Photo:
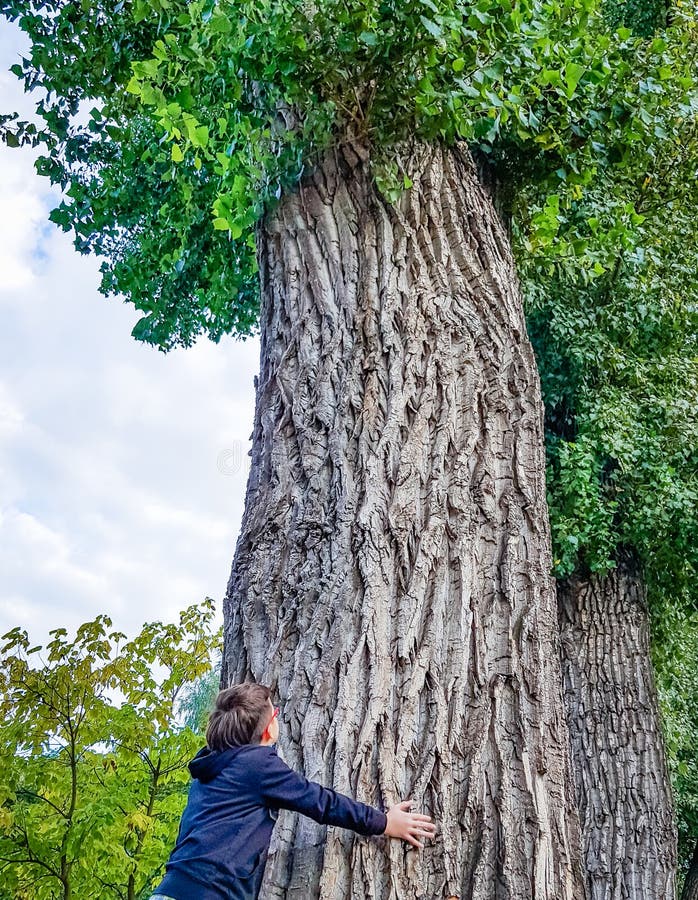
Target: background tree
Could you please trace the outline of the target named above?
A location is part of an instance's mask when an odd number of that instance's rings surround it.
[[[493,161],[496,178],[512,171],[546,189],[532,222],[531,245],[556,235],[559,211],[592,189],[603,172],[670,133],[693,83],[685,68],[691,21],[678,15],[668,42],[643,44],[626,31],[612,35],[593,2],[396,4],[240,5],[141,3],[105,15],[101,7],[39,3],[20,20],[33,39],[32,57],[18,74],[55,91],[41,110],[47,126],[39,134],[11,125],[12,139],[46,142],[45,172],[68,187],[68,198],[53,218],[78,234],[79,247],[105,253],[104,288],[123,291],[146,313],[135,334],[162,347],[252,326],[257,314],[254,225],[259,217],[263,348],[253,470],[228,605],[226,672],[275,679],[287,703],[288,750],[310,773],[371,798],[414,790],[442,818],[448,842],[426,862],[418,880],[430,896],[444,890],[469,896],[577,896],[576,830],[560,706],[542,469],[541,407],[507,240],[477,180],[464,140]],[[311,826],[298,828],[276,890],[364,895],[391,881],[399,895],[414,896],[403,860],[394,855],[387,870],[372,849],[331,841],[321,869]],[[638,214],[627,208],[614,217],[614,239],[632,232]],[[75,120],[80,99],[99,99],[86,127]],[[150,36],[153,50],[128,70],[128,61]],[[604,262],[588,259],[588,277],[604,273]],[[580,248],[570,239],[557,242],[573,255]],[[426,734],[433,735],[434,753],[424,752]],[[644,90],[649,77],[662,89]]]
[[[183,611],[178,625],[147,624],[133,641],[114,631],[105,615],[81,626],[72,641],[63,628],[54,631],[47,647],[31,646],[27,633],[17,628],[5,635],[0,672],[0,782],[2,789],[0,812],[0,895],[7,900],[53,900],[59,898],[142,900],[150,895],[174,842],[189,783],[187,763],[201,745],[202,737],[178,722],[178,700],[183,690],[207,674],[219,635],[212,633],[213,602]]]
[[[543,380],[549,467],[548,477],[559,592],[566,692],[583,829],[589,895],[601,898],[639,890],[641,897],[673,897],[674,843],[672,812],[649,649],[647,592],[659,622],[675,606],[685,609],[687,595],[695,608],[695,547],[697,468],[695,407],[698,396],[696,301],[692,273],[696,272],[693,175],[697,160],[692,100],[662,143],[629,154],[622,177],[603,178],[580,199],[556,207],[552,226],[540,245],[559,232],[571,237],[587,259],[582,268],[563,241],[536,255],[523,253],[529,324]],[[595,260],[599,275],[590,282],[586,274],[587,260]],[[666,35],[654,34],[652,45],[664,45]],[[695,52],[687,58],[688,73],[695,65]],[[661,90],[656,82],[648,81],[645,90]],[[621,225],[627,216],[632,228]]]
[[[221,674],[221,661],[220,656],[216,654],[210,670],[184,689],[179,704],[179,713],[183,723],[193,731],[199,733],[205,732],[209,714],[214,710],[215,700],[220,688]]]
[[[698,768],[695,763],[698,758],[698,615],[694,596],[687,592],[683,604],[677,603],[674,596],[669,604],[653,603],[653,654],[664,721],[669,762],[674,787],[679,835],[680,876],[685,879],[681,900],[695,900],[698,894]]]

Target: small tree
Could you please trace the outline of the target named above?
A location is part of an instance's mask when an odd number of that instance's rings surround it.
[[[46,647],[32,646],[26,632],[16,628],[4,636],[0,674],[0,803],[0,896],[5,900],[47,900],[77,898],[134,900],[149,895],[173,844],[188,785],[186,765],[201,741],[192,729],[178,723],[181,692],[208,673],[219,635],[212,631],[213,603],[210,599],[181,613],[179,624],[148,623],[132,641],[112,628],[111,620],[103,615],[81,626],[71,641],[65,629],[54,630]]]

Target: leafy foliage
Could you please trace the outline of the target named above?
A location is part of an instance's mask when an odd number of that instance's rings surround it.
[[[603,170],[581,196],[556,199],[531,182],[517,195],[513,230],[526,298],[528,327],[536,350],[545,403],[549,501],[557,575],[613,568],[620,547],[631,548],[642,562],[652,609],[652,647],[679,826],[679,850],[682,869],[687,869],[698,834],[698,784],[695,776],[698,724],[695,714],[698,681],[696,572],[698,557],[694,536],[698,525],[698,351],[697,238],[695,218],[698,141],[693,108],[688,105],[668,132],[626,154],[624,166]],[[642,32],[650,35],[662,16],[656,4],[631,2],[614,9],[614,16],[624,12]],[[696,72],[696,48],[683,61],[687,72]],[[535,244],[539,228],[547,229],[546,239]]]
[[[621,2],[607,3],[604,10],[607,21],[614,26],[624,26],[632,28],[636,33],[645,37],[651,36],[666,24],[671,4],[664,0],[621,0]]]
[[[46,647],[32,646],[26,632],[17,628],[5,635],[0,672],[0,871],[0,897],[10,900],[50,900],[69,897],[132,900],[149,896],[174,842],[190,779],[186,767],[202,740],[191,728],[179,725],[178,704],[183,691],[207,674],[220,636],[211,632],[213,602],[184,610],[177,625],[150,623],[132,640],[113,630],[111,621],[104,615],[81,626],[72,641],[64,629],[56,629]]]
[[[221,687],[221,659],[219,655],[214,661],[210,670],[185,688],[179,701],[178,708],[178,713],[185,725],[197,733],[204,732],[210,714],[214,709],[216,697]]]
[[[679,858],[681,862],[680,874],[685,876],[698,838],[698,769],[695,764],[698,757],[698,613],[695,609],[695,604],[688,595],[683,606],[673,602],[664,607],[656,605],[653,626],[653,657],[663,717],[665,739],[674,792],[679,835]]]
[[[260,215],[334,142],[357,139],[371,145],[376,181],[389,198],[407,184],[392,158],[389,148],[404,140],[467,140],[517,178],[545,184],[543,203],[530,218],[532,251],[554,243],[582,256],[579,246],[559,228],[556,211],[588,190],[601,169],[621,165],[632,150],[669,134],[676,117],[692,103],[693,82],[684,62],[693,37],[691,16],[677,14],[668,40],[644,42],[625,27],[612,32],[598,0],[476,0],[422,0],[414,4],[369,0],[325,0],[317,4],[268,0],[232,4],[225,0],[123,0],[114,7],[61,0],[3,0],[0,10],[24,29],[33,43],[30,57],[13,68],[28,88],[48,91],[37,106],[42,126],[5,121],[4,132],[9,143],[31,141],[45,147],[38,169],[66,189],[67,197],[52,217],[61,226],[75,231],[77,248],[104,256],[102,290],[127,296],[145,314],[133,330],[136,337],[164,348],[191,343],[201,331],[218,340],[225,331],[243,335],[254,329],[258,312],[254,227]],[[619,234],[632,225],[631,211],[616,217]]]
[[[600,572],[613,565],[617,546],[633,547],[644,562],[647,578],[661,596],[679,593],[693,579],[698,559],[693,535],[698,521],[698,422],[694,413],[698,397],[698,295],[696,289],[695,171],[698,167],[698,137],[691,121],[658,148],[646,148],[629,162],[626,177],[601,179],[595,189],[568,210],[568,219],[589,224],[588,252],[592,257],[607,253],[609,206],[630,206],[635,218],[632,239],[614,241],[600,276],[589,281],[585,265],[553,258],[557,250],[536,257],[520,252],[530,331],[538,357],[546,409],[550,500],[558,573],[564,575],[581,566]],[[518,230],[518,241],[527,240]]]

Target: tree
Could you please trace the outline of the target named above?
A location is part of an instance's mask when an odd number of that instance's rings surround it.
[[[566,698],[582,829],[588,896],[600,900],[625,892],[630,896],[667,899],[675,894],[676,842],[672,801],[656,691],[650,659],[647,605],[643,582],[637,571],[637,564],[620,556],[617,566],[605,575],[574,576],[561,582],[558,591]]]
[[[182,612],[179,625],[149,624],[132,641],[111,629],[112,622],[104,615],[81,626],[72,641],[63,628],[53,631],[47,647],[31,646],[27,633],[17,628],[5,635],[0,673],[0,782],[3,786],[0,810],[0,895],[7,900],[53,900],[59,898],[142,900],[153,889],[175,839],[189,781],[186,764],[202,743],[198,734],[178,724],[177,703],[183,689],[207,672],[217,637],[211,630],[212,600]]]
[[[692,84],[683,64],[691,28],[678,16],[670,44],[646,47],[625,30],[611,35],[594,2],[376,4],[363,2],[219,4],[136,0],[107,17],[101,7],[42,3],[21,19],[35,46],[19,75],[53,90],[40,134],[8,123],[12,139],[45,142],[44,171],[69,189],[53,219],[77,232],[79,246],[105,254],[104,288],[123,291],[145,314],[134,333],[162,347],[253,327],[261,299],[262,359],[248,500],[227,600],[224,677],[251,675],[271,681],[283,699],[288,754],[312,776],[385,802],[409,789],[443,821],[443,844],[420,864],[418,883],[426,896],[581,897],[577,829],[562,707],[543,475],[542,407],[507,237],[478,179],[469,144],[502,176],[525,177],[550,187],[533,223],[535,241],[551,240],[561,205],[592,188],[598,175],[673,122]],[[372,896],[391,889],[396,897],[414,897],[412,862],[333,835],[320,861],[318,830],[290,819],[280,829],[290,848],[271,865],[271,895]],[[80,99],[100,100],[85,128],[75,121]],[[644,91],[645,79],[667,69],[661,92]],[[145,59],[133,52],[151,40]]]
[[[205,731],[209,716],[215,705],[215,700],[220,688],[221,674],[221,662],[219,654],[213,661],[210,670],[191,684],[183,693],[179,703],[179,713],[184,724],[197,733]]]
[[[545,261],[540,255],[524,279],[528,295],[528,320],[543,380],[549,467],[548,473],[561,621],[566,694],[585,847],[588,894],[596,898],[638,894],[645,898],[674,896],[675,838],[659,715],[649,653],[647,595],[655,611],[655,624],[670,616],[671,605],[685,608],[687,593],[695,606],[697,468],[695,406],[698,399],[696,344],[698,329],[692,274],[696,272],[693,175],[696,163],[695,123],[688,107],[667,141],[629,158],[623,178],[602,179],[583,200],[558,211],[557,227],[572,233],[599,262],[600,276],[590,283],[552,247]],[[616,227],[624,214],[637,218],[631,230]],[[539,267],[546,266],[551,277],[544,288]],[[687,59],[695,67],[695,53]]]
[[[568,791],[565,735],[558,686],[556,632],[543,481],[542,410],[534,390],[537,378],[504,236],[467,155],[421,147],[400,162],[413,186],[401,204],[386,204],[372,186],[364,161],[350,146],[280,205],[260,235],[264,335],[253,444],[253,472],[227,600],[226,679],[251,677],[279,686],[291,739],[285,748],[308,775],[375,803],[409,794],[435,812],[442,825],[441,846],[421,863],[427,895],[487,896],[495,876],[524,897],[536,882],[545,895],[574,896],[576,835]],[[416,890],[401,853],[366,848],[352,858],[347,837],[333,835],[320,858],[318,827],[291,819],[283,823],[269,883],[270,896],[284,896],[306,885],[322,894],[339,884],[343,895],[386,896],[392,880],[402,897]],[[320,243],[334,231],[341,254]],[[419,220],[428,207],[429,229]],[[289,247],[294,222],[298,239]]]

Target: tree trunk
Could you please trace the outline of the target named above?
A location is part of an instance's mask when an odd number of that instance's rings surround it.
[[[685,880],[681,896],[681,900],[698,900],[698,841],[697,839],[690,867]]]
[[[605,577],[573,578],[558,585],[559,612],[562,641],[565,695],[583,839],[588,900],[675,900],[676,838],[669,779],[662,738],[657,697],[649,653],[649,626],[644,585],[636,565],[625,556],[614,570]]]
[[[411,797],[440,823],[438,842],[417,853],[394,841],[357,839],[346,831],[324,829],[305,818],[281,816],[262,894],[265,898],[527,900],[582,898],[578,829],[559,670],[559,642],[544,480],[543,412],[534,357],[526,334],[518,286],[507,241],[466,148],[415,147],[403,154],[404,169],[414,183],[395,206],[383,201],[372,184],[365,149],[347,144],[327,157],[268,217],[259,231],[262,346],[250,474],[245,511],[225,605],[224,683],[253,678],[272,686],[282,704],[281,747],[286,760],[309,777],[377,806]]]

